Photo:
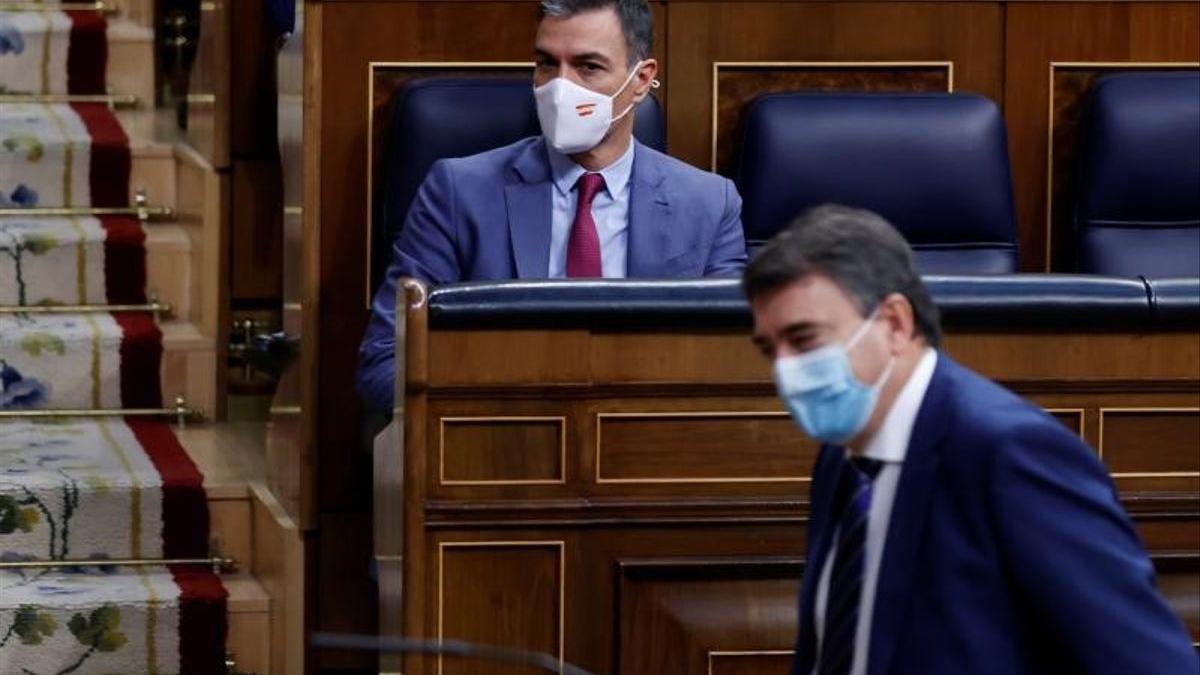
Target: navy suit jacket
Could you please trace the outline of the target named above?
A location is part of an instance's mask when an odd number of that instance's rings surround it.
[[[1177,675],[1200,672],[1200,663],[1182,624],[1155,590],[1153,568],[1101,462],[1079,437],[1033,405],[941,355],[918,414],[899,481],[880,568],[870,640],[868,675],[1009,675],[1048,674]],[[818,457],[813,479],[808,565],[800,596],[800,625],[792,675],[811,675],[815,654],[813,616],[820,567],[829,550],[836,517],[831,513],[835,484],[845,462],[843,450],[825,446]]]
[[[553,183],[544,139],[539,136],[466,158],[444,159],[435,163],[417,193],[393,245],[393,258],[383,283],[374,298],[372,316],[360,350],[359,390],[370,407],[390,411],[393,399],[395,290],[398,279],[409,276],[433,284],[473,280],[533,279],[548,277]],[[629,206],[627,276],[645,278],[694,278],[706,276],[737,276],[747,261],[740,215],[742,202],[731,180],[694,168],[635,141]]]

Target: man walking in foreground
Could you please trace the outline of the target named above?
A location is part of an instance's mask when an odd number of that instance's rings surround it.
[[[1039,408],[959,365],[939,351],[941,336],[936,309],[914,267],[908,244],[890,224],[871,212],[828,206],[807,213],[768,244],[744,272],[744,288],[754,311],[754,341],[773,363],[778,392],[798,425],[823,444],[813,475],[807,566],[800,595],[800,620],[792,675],[1110,673],[1114,675],[1178,675],[1200,673],[1200,662],[1181,623],[1155,590],[1152,566],[1096,452]]]

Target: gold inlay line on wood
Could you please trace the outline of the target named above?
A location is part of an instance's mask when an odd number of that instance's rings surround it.
[[[796,652],[792,649],[785,649],[781,650],[713,650],[707,652],[707,675],[713,675],[714,671],[714,657],[734,657],[757,656],[793,656]]]
[[[565,540],[485,540],[483,541],[463,541],[439,542],[438,547],[437,614],[437,639],[440,644],[444,639],[444,565],[446,548],[556,548],[559,563],[558,576],[558,649],[557,657],[561,665],[564,661],[565,642]],[[443,656],[440,652],[437,656],[437,674],[442,675],[443,669]]]
[[[595,478],[596,484],[693,484],[782,483],[802,483],[811,481],[811,476],[775,476],[725,477],[630,478],[603,478],[601,468],[602,428],[604,419],[679,419],[684,418],[699,419],[748,418],[785,418],[789,416],[787,412],[781,411],[681,411],[679,412],[616,412],[596,413]]]
[[[371,249],[375,224],[373,222],[374,165],[374,106],[376,69],[412,70],[427,69],[458,70],[481,69],[509,70],[528,69],[532,75],[534,62],[500,61],[369,61],[367,68],[368,73],[366,115],[366,135],[367,139],[366,176],[367,189],[365,210],[366,224],[366,258],[364,282],[365,296],[365,308],[370,309],[372,301],[371,275],[373,258]]]
[[[719,82],[720,68],[749,68],[768,69],[815,70],[824,69],[847,70],[858,68],[883,70],[903,68],[945,68],[947,75],[947,93],[954,93],[954,61],[713,61],[712,66],[711,135],[710,162],[710,171],[717,171]]]
[[[566,447],[566,416],[449,416],[439,418],[438,454],[439,474],[439,484],[450,486],[472,486],[535,485],[565,484],[565,478],[567,458]],[[490,422],[503,424],[529,422],[556,422],[559,427],[559,477],[555,479],[476,480],[447,480],[445,472],[445,432],[447,423],[473,423]]]
[[[1200,62],[1111,62],[1107,61],[1087,62],[1068,62],[1050,61],[1047,89],[1047,127],[1045,219],[1045,242],[1044,271],[1049,272],[1052,267],[1053,222],[1054,146],[1055,116],[1055,69],[1134,70],[1184,70],[1200,68]]]
[[[1105,421],[1105,413],[1130,414],[1185,413],[1200,413],[1200,407],[1103,407],[1099,409],[1099,425],[1097,449],[1100,459],[1104,461]],[[1112,478],[1200,478],[1200,471],[1181,471],[1177,472],[1130,472],[1110,473]]]
[[[1085,409],[1081,408],[1042,408],[1046,413],[1051,415],[1070,414],[1077,416],[1077,425],[1076,429],[1078,434],[1081,438],[1085,437],[1084,429],[1085,413]]]

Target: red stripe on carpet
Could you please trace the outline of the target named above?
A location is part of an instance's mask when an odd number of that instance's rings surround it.
[[[179,629],[180,669],[182,675],[212,675],[225,672],[224,661],[227,628],[226,605],[227,593],[218,576],[210,570],[194,567],[170,566],[174,581],[181,588]]]
[[[122,406],[128,408],[160,408],[162,404],[160,369],[163,350],[161,333],[152,315],[141,313],[113,313],[113,319],[122,327],[123,335],[120,347],[120,383]]]
[[[140,222],[131,217],[105,216],[98,218],[106,233],[105,246],[105,264],[106,296],[109,304],[141,304],[147,301],[145,289],[147,281],[145,241],[145,232]]]
[[[91,138],[89,175],[92,207],[123,207],[129,204],[129,187],[131,168],[131,156],[128,138],[114,112],[105,105],[90,103],[76,103],[71,106],[82,120]]]
[[[106,94],[106,71],[108,51],[107,32],[107,21],[101,13],[92,11],[67,11],[72,23],[69,41],[67,64],[68,94]]]
[[[169,425],[157,420],[127,417],[125,420],[162,479],[163,556],[167,558],[184,558],[205,557],[209,555],[208,539],[210,520],[203,476],[181,445]]]

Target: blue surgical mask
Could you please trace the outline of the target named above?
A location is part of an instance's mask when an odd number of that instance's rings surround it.
[[[879,392],[890,376],[895,362],[893,357],[877,382],[871,386],[860,382],[853,373],[848,353],[862,337],[874,320],[876,312],[872,312],[851,338],[844,344],[834,343],[799,355],[777,359],[774,365],[774,374],[778,393],[794,419],[811,438],[828,443],[842,443],[854,437],[865,427],[877,402]]]

